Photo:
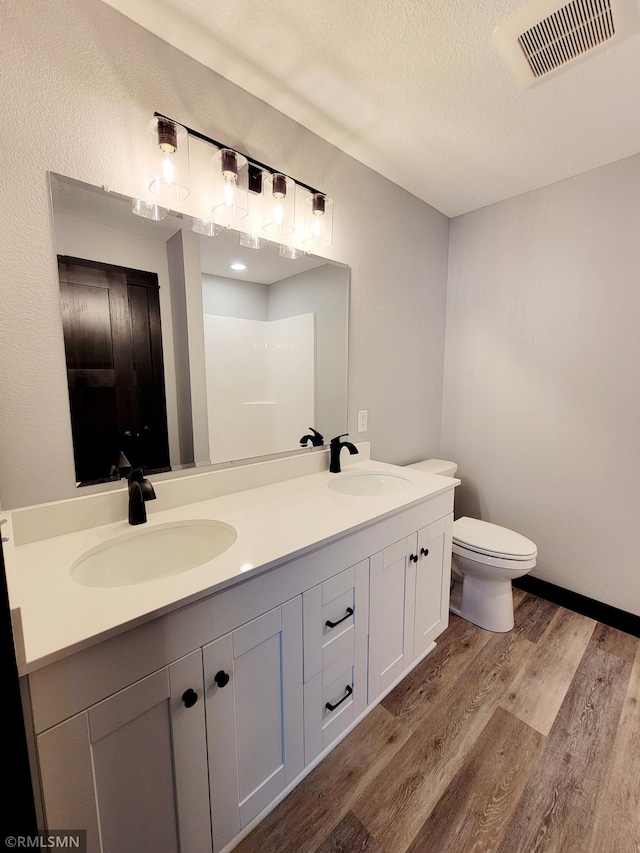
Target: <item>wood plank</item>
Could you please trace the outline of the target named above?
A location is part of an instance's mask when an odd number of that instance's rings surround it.
[[[535,764],[534,760],[544,743],[544,736],[502,709],[497,708],[460,770],[449,785],[408,849],[412,853],[427,851],[473,851],[477,853],[494,850],[500,842]]]
[[[514,609],[516,609],[524,600],[529,594],[525,591],[519,588],[514,586],[513,589],[513,595]]]
[[[450,624],[437,641],[436,649],[411,671],[382,701],[382,705],[407,726],[414,730],[420,726],[426,716],[431,713],[434,699],[462,675],[477,653],[492,637],[491,633],[480,629],[452,613]]]
[[[609,626],[602,623],[598,623],[594,633],[593,640],[602,650],[612,654],[617,655],[625,660],[633,663],[637,650],[638,638]]]
[[[594,831],[594,805],[607,768],[631,671],[631,664],[618,656],[604,651],[593,640],[588,646],[521,800],[499,848],[500,853],[533,853],[537,851],[581,851]]]
[[[315,853],[356,853],[356,851],[367,851],[367,853],[386,853],[356,817],[353,813],[348,812],[325,841],[316,849]]]
[[[526,723],[545,735],[549,734],[569,687],[596,626],[592,619],[562,608],[557,608],[555,615],[527,663],[516,676],[508,691],[500,702],[501,707],[510,712]]]
[[[596,812],[595,830],[588,850],[592,853],[601,853],[605,850],[618,851],[623,853],[640,850],[640,644],[638,644],[633,668],[614,742],[612,755],[601,790]]]
[[[515,632],[493,635],[466,669],[464,676],[451,683],[448,690],[433,702],[432,712],[424,718],[423,723],[388,765],[383,775],[375,778],[356,801],[352,809],[372,835],[388,850],[397,853],[407,848],[455,775],[460,769],[505,692],[534,645]]]
[[[310,853],[330,835],[336,825],[350,809],[352,804],[375,778],[384,778],[386,766],[412,733],[383,708],[378,705],[313,772],[300,783],[296,789],[235,848],[236,853],[254,853],[258,850],[282,853]]]
[[[514,610],[514,630],[534,643],[538,643],[558,609],[557,605],[529,594],[525,594],[525,596]]]

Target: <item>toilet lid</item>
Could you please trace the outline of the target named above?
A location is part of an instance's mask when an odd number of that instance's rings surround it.
[[[503,527],[476,519],[463,517],[453,522],[453,542],[462,547],[492,556],[514,559],[528,559],[537,556],[537,547],[533,542],[520,534]]]

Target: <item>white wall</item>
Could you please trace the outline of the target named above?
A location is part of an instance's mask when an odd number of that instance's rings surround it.
[[[440,436],[448,219],[258,100],[177,51],[97,0],[4,0],[2,11],[0,97],[3,104],[3,155],[0,178],[4,208],[0,264],[2,307],[0,318],[0,498],[5,509],[74,495],[72,447],[47,170],[133,196],[139,194],[149,119],[157,110],[327,193],[335,200],[334,243],[326,255],[351,267],[351,310],[349,422],[355,435],[357,409],[369,408],[369,432],[359,436],[372,442],[375,455],[386,461],[407,462],[438,452]]]
[[[298,447],[300,438],[306,428],[304,424],[315,422],[315,317],[309,314],[272,321],[212,315],[204,313],[204,327],[210,458],[213,463],[246,458],[248,449],[255,456],[285,452]]]
[[[268,319],[269,286],[255,282],[234,280],[229,278],[202,273],[202,292],[203,310],[205,314],[263,321]]]
[[[347,377],[344,366],[347,362],[345,323],[348,319],[348,270],[333,264],[326,265],[294,275],[273,284],[269,287],[269,316],[271,320],[294,316],[308,312],[315,314],[316,322],[316,422],[308,424],[322,433],[327,441],[345,430],[344,415],[347,397]]]
[[[537,542],[539,553],[536,576],[640,616],[640,174],[640,155],[480,210],[452,220],[444,393],[442,455],[457,461],[463,484],[456,496],[457,513],[474,515],[517,530]]]

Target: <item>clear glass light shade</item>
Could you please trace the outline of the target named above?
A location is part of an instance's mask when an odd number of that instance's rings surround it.
[[[216,152],[213,158],[213,192],[215,201],[212,210],[215,217],[223,222],[239,220],[247,216],[249,211],[248,194],[248,164],[245,157],[229,149],[221,149]]]
[[[295,247],[282,244],[279,247],[279,255],[282,257],[293,260],[297,259],[303,256],[305,253],[304,251]]]
[[[132,203],[132,213],[138,216],[155,221],[163,221],[169,214],[169,210],[154,203],[145,201],[141,199],[134,199]]]
[[[295,184],[293,180],[281,174],[268,174],[264,176],[262,196],[263,200],[263,230],[275,236],[280,236],[292,233],[295,229]]]
[[[189,184],[189,153],[188,134],[185,128],[170,120],[157,116],[152,119],[149,129],[149,150],[148,154],[149,182],[149,190],[166,201],[180,201],[186,199],[190,193]]]
[[[194,232],[198,234],[210,237],[215,237],[223,230],[221,226],[209,220],[197,218],[192,220],[191,229]]]
[[[308,250],[325,247],[332,244],[333,220],[333,201],[321,193],[310,194],[305,203],[305,214],[304,235],[303,242]]]
[[[269,241],[255,234],[249,233],[241,233],[239,242],[241,246],[253,249],[260,249],[269,242]]]

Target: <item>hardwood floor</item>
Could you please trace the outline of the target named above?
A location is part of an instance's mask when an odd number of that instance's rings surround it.
[[[435,650],[409,674],[321,764],[235,849],[240,853],[356,853],[479,853],[484,850],[499,853],[640,853],[640,640],[519,590],[514,590],[516,626],[509,634],[491,634],[453,615]]]

